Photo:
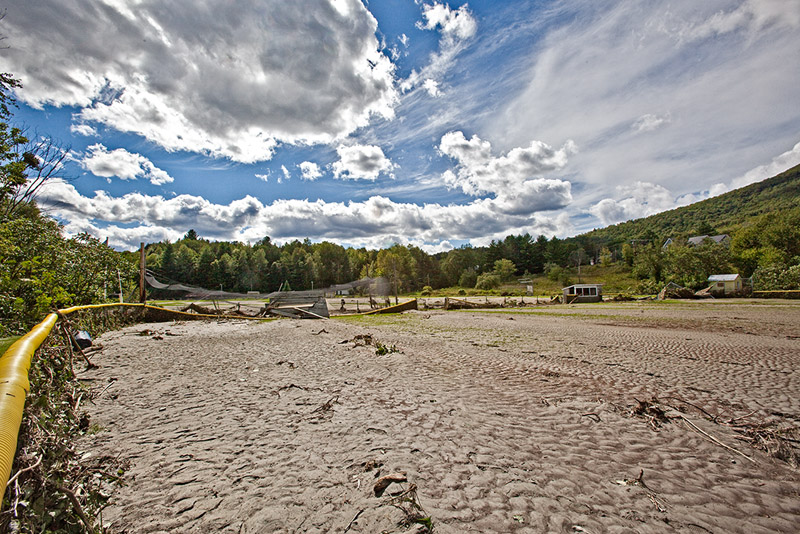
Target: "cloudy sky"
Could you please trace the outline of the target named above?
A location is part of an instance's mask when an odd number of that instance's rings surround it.
[[[120,248],[182,236],[191,228],[207,239],[253,242],[267,235],[278,243],[298,238],[377,248],[400,242],[433,252],[521,233],[566,236],[679,206],[769,177],[800,162],[800,1],[788,0],[675,0],[670,2],[569,0],[487,0],[443,3],[428,0],[11,0],[0,23],[0,70],[15,74],[23,83],[15,116],[34,134],[54,136],[70,153],[61,181],[51,182],[38,201],[72,233],[87,231]]]

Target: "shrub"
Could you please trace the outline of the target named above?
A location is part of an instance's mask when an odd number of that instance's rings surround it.
[[[460,276],[458,285],[462,287],[468,287],[470,288],[475,287],[478,277],[477,273],[471,269],[465,269]]]
[[[496,275],[492,273],[484,273],[478,276],[477,281],[475,285],[475,289],[488,290],[494,289],[500,286],[501,284],[500,278]]]

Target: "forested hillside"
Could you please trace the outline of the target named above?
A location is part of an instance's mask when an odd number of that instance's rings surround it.
[[[622,223],[595,230],[577,237],[590,242],[597,242],[608,246],[620,245],[635,239],[657,239],[664,240],[668,237],[675,237],[707,234],[712,230],[716,233],[732,233],[750,223],[754,217],[767,213],[792,209],[800,206],[800,164],[772,178],[693,204],[643,218]]]

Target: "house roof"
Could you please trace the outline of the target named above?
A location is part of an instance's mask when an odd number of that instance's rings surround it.
[[[717,275],[712,275],[708,277],[708,281],[713,282],[717,282],[734,281],[739,278],[740,274],[719,274]]]
[[[727,234],[719,234],[721,235],[709,236],[707,235],[695,236],[688,238],[687,243],[693,245],[697,245],[702,244],[705,239],[710,239],[718,244],[725,240],[725,239],[729,237]]]
[[[598,287],[596,288],[602,287],[603,284],[576,284],[562,288],[562,290],[572,288],[585,288]]]

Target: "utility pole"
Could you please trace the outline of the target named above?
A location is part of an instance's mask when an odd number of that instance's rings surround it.
[[[395,305],[399,304],[398,295],[398,282],[397,273],[396,258],[393,258],[392,261],[394,278],[395,292]]]
[[[140,243],[140,261],[139,284],[139,302],[144,304],[146,301],[145,272],[146,264],[145,247],[144,243]]]

